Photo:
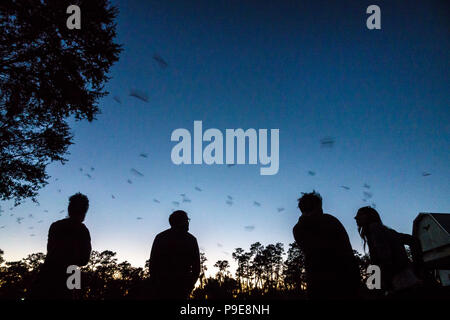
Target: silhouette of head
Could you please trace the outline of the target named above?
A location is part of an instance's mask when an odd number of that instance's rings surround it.
[[[381,219],[378,212],[373,208],[369,206],[368,206],[360,208],[357,212],[357,214],[355,217],[356,222],[359,228],[365,227],[373,223],[382,223]]]
[[[80,193],[76,193],[69,198],[68,213],[69,217],[78,221],[83,222],[84,220],[89,207],[89,201],[86,195]]]
[[[355,217],[356,222],[358,227],[358,231],[360,235],[364,242],[364,250],[367,242],[367,238],[368,226],[372,224],[373,223],[377,223],[382,224],[382,222],[378,212],[373,208],[369,206],[367,206],[359,209]]]
[[[322,198],[319,193],[313,190],[313,192],[309,193],[302,193],[302,197],[298,199],[298,207],[302,213],[303,216],[309,216],[321,214],[323,213],[322,206]]]
[[[170,225],[173,229],[178,229],[188,231],[189,229],[189,219],[186,212],[182,210],[177,210],[172,213],[169,217],[169,221]]]

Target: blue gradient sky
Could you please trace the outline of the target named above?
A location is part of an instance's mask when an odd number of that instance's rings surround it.
[[[168,216],[183,192],[193,201],[179,205],[192,217],[190,231],[195,234],[211,265],[219,259],[232,260],[231,253],[237,246],[248,250],[250,243],[293,243],[292,229],[299,216],[296,200],[302,191],[318,190],[324,198],[324,209],[341,220],[350,236],[354,249],[362,250],[353,218],[358,207],[375,202],[385,224],[401,232],[411,232],[413,219],[420,212],[450,212],[449,157],[450,135],[449,60],[449,4],[442,1],[377,1],[382,13],[382,31],[369,31],[366,27],[366,9],[372,1],[296,1],[135,1],[113,1],[120,9],[118,20],[118,41],[125,46],[120,60],[112,69],[107,89],[111,94],[100,101],[102,113],[94,123],[73,123],[74,142],[66,165],[55,164],[49,165],[50,184],[40,192],[38,207],[29,201],[10,212],[11,202],[3,202],[0,220],[0,246],[7,260],[20,259],[33,252],[45,252],[47,231],[52,222],[65,216],[68,196],[79,191],[89,195],[91,205],[85,222],[90,230],[94,250],[116,250],[119,260],[127,260],[136,266],[142,266],[148,257],[155,235],[168,227]],[[175,166],[171,161],[171,132],[177,128],[186,128],[193,132],[193,120],[202,120],[204,129],[249,128],[280,128],[280,170],[276,176],[260,176],[259,165],[225,166]],[[147,92],[149,99],[148,104],[127,95],[132,88]],[[321,148],[320,139],[327,136],[336,137],[334,149]],[[364,182],[371,186],[373,201],[363,202]],[[156,52],[170,64],[162,70],[152,58]],[[130,168],[135,168],[146,176],[140,178],[132,175]],[[226,204],[228,194],[235,198],[232,208]],[[83,175],[91,166],[95,168],[90,179]],[[256,227],[251,233],[243,228],[248,224]],[[141,152],[149,153],[148,160],[138,156]],[[21,224],[15,223],[17,216],[26,218]],[[113,100],[113,96],[120,96],[122,105]],[[308,175],[308,169],[317,172],[315,176]],[[285,207],[285,212],[277,212],[277,207]],[[431,172],[430,176],[422,177],[424,171]],[[261,207],[254,206],[253,201],[261,202]],[[350,190],[341,189],[341,185],[350,186]]]

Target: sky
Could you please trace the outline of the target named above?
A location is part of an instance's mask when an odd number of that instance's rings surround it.
[[[111,250],[117,252],[117,258],[142,267],[149,256],[154,236],[169,227],[168,216],[173,210],[184,209],[191,218],[190,230],[207,256],[210,273],[217,271],[211,266],[219,259],[232,261],[231,254],[238,246],[248,251],[250,244],[258,241],[264,244],[283,242],[286,250],[293,241],[292,229],[300,214],[296,203],[302,192],[318,191],[322,195],[324,211],[337,217],[348,232],[353,248],[362,252],[362,244],[353,218],[358,208],[374,204],[386,225],[400,232],[411,233],[413,220],[421,212],[450,213],[450,172],[449,3],[444,1],[375,1],[381,10],[381,30],[368,30],[366,9],[372,1],[238,1],[114,1],[120,11],[117,21],[118,41],[123,47],[119,62],[112,67],[106,89],[111,93],[100,101],[101,113],[93,123],[71,121],[75,144],[70,147],[67,164],[54,163],[48,166],[49,184],[39,192],[39,206],[29,201],[13,209],[13,202],[1,202],[0,246],[7,261],[19,260],[34,252],[46,252],[47,231],[51,223],[66,216],[69,196],[80,191],[90,198],[90,206],[85,222],[90,231],[94,250]],[[171,133],[178,128],[186,128],[192,133],[195,120],[203,121],[203,128],[232,129],[279,129],[279,172],[275,175],[260,175],[260,165],[174,165],[171,160]],[[130,90],[138,90],[148,95],[148,103],[130,96]],[[320,140],[327,137],[335,139],[332,147],[323,147]],[[160,55],[169,65],[164,69],[152,57]],[[132,167],[142,173],[142,177],[131,173]],[[364,201],[364,192],[369,192],[373,197]],[[181,202],[183,193],[192,202]],[[233,205],[227,204],[228,196],[233,197]],[[15,221],[19,216],[24,218],[20,224]]]

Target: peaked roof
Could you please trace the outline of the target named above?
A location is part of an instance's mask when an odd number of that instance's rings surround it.
[[[417,228],[417,224],[421,219],[424,216],[428,215],[432,217],[449,235],[450,233],[450,214],[446,213],[420,213],[416,218],[414,221],[414,229]]]
[[[436,213],[431,213],[430,215],[444,228],[446,232],[450,234],[450,214]]]

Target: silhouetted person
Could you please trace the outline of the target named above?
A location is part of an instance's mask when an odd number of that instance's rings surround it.
[[[196,238],[188,232],[189,228],[189,219],[186,213],[180,209],[170,214],[169,221],[171,228],[160,233],[156,236],[152,247],[149,266],[150,276],[152,287],[153,297],[164,299],[168,298],[179,299],[187,299],[192,291],[200,273],[200,259],[199,250]]]
[[[67,267],[71,265],[83,266],[87,264],[90,258],[91,248],[91,242],[89,230],[83,223],[84,219],[89,207],[89,201],[87,197],[81,193],[77,193],[69,198],[68,213],[68,217],[64,219],[54,222],[50,227],[48,235],[47,252],[46,258],[40,273],[31,294],[31,298],[46,299],[71,299],[74,295],[73,291],[68,289],[66,284],[67,278],[72,274],[67,274]]]
[[[371,264],[380,266],[381,275],[381,289],[385,291],[394,291],[411,288],[420,285],[421,281],[416,276],[417,273],[421,273],[423,264],[421,252],[421,246],[419,240],[410,235],[399,233],[383,225],[380,216],[374,208],[366,206],[359,209],[355,217],[358,227],[359,233],[364,242],[364,247],[368,245]],[[407,245],[410,247],[414,265],[411,264],[404,246]]]
[[[297,223],[293,229],[294,238],[302,250],[305,256],[305,266],[307,285],[307,294],[309,299],[342,299],[357,298],[362,285],[361,284],[359,269],[347,234],[340,221],[331,215],[323,213],[322,206],[322,197],[314,191],[311,193],[303,193],[302,197],[298,200],[298,206],[302,214]]]

